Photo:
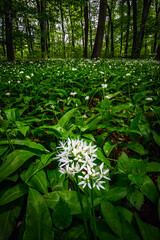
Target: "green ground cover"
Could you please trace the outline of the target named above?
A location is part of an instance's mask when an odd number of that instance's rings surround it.
[[[0,239],[32,239],[49,239],[93,239],[126,240],[131,239],[158,240],[160,236],[159,230],[160,218],[160,200],[159,195],[160,183],[160,70],[158,62],[150,60],[135,61],[131,60],[102,60],[98,61],[82,60],[45,60],[47,61],[28,62],[0,63],[0,198]],[[107,176],[110,180],[102,177],[103,183],[97,187],[98,181],[94,182],[94,173],[87,184],[79,184],[82,177],[80,172],[74,174],[65,169],[67,164],[61,167],[57,157],[58,152],[68,143],[68,139],[83,141],[88,146],[96,145],[95,162],[97,170],[102,163]],[[84,175],[90,174],[86,167]],[[71,156],[72,160],[78,154]],[[60,174],[64,169],[66,174]],[[61,149],[57,147],[61,144]]]

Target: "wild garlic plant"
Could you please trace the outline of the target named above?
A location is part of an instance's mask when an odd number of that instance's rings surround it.
[[[88,143],[82,139],[83,140],[75,140],[68,138],[66,142],[60,142],[60,145],[58,147],[60,150],[56,157],[59,163],[59,171],[63,174],[67,174],[70,178],[74,180],[75,186],[78,196],[82,212],[87,239],[89,239],[89,234],[88,227],[82,202],[80,191],[80,185],[83,188],[87,187],[88,191],[90,188],[91,198],[91,208],[88,200],[85,194],[91,219],[93,230],[94,239],[96,239],[97,233],[96,222],[94,210],[93,197],[93,188],[101,189],[105,189],[103,185],[106,181],[111,179],[107,175],[110,169],[106,169],[103,162],[98,166],[95,162],[97,157],[96,152],[98,149],[96,145],[92,145],[92,143]]]
[[[68,138],[69,139],[65,142],[60,142],[60,144],[58,147],[60,150],[56,157],[58,159],[59,165],[59,170],[62,174],[66,174],[72,178],[74,178],[77,174],[79,181],[78,185],[82,185],[83,189],[87,186],[91,189],[96,187],[99,191],[101,189],[99,188],[105,189],[103,185],[106,181],[111,179],[107,176],[109,169],[105,169],[103,161],[99,167],[95,162],[95,161],[97,157],[96,152],[98,149],[96,145],[92,145],[92,143],[88,143],[82,139],[83,140],[75,140]]]

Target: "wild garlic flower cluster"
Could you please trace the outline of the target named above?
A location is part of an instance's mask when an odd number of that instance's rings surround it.
[[[97,146],[90,143],[88,144],[86,141],[82,140],[71,140],[70,138],[65,142],[60,142],[60,146],[57,146],[60,150],[56,157],[57,160],[58,158],[59,166],[59,170],[62,174],[66,174],[73,178],[77,175],[79,180],[79,181],[78,185],[82,185],[83,189],[87,186],[91,189],[95,187],[99,190],[101,188],[105,189],[103,185],[101,185],[105,183],[105,180],[109,180],[111,179],[106,176],[109,171],[109,170],[104,167],[104,163],[103,163],[99,166],[93,161],[95,161],[97,157],[96,153],[97,149]]]

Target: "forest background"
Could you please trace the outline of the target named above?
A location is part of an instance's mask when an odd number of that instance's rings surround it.
[[[158,33],[160,24],[160,0],[106,0],[53,0],[0,0],[0,59],[4,60],[8,59],[10,61],[23,59],[70,58],[99,58],[121,57],[142,58],[150,56],[160,60],[160,37]]]

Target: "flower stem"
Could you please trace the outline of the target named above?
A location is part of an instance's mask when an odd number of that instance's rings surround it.
[[[77,186],[78,182],[78,179],[76,174],[76,179],[77,185],[74,181],[76,191],[77,191],[79,201],[82,213],[84,223],[86,234],[87,240],[89,240],[89,234],[88,227],[86,219],[84,210],[82,201],[79,187]]]
[[[93,183],[91,179],[91,187],[92,185],[91,193],[91,197],[92,211],[92,221],[93,225],[94,239],[95,240],[97,239],[97,232],[96,221],[94,208],[93,197]]]

